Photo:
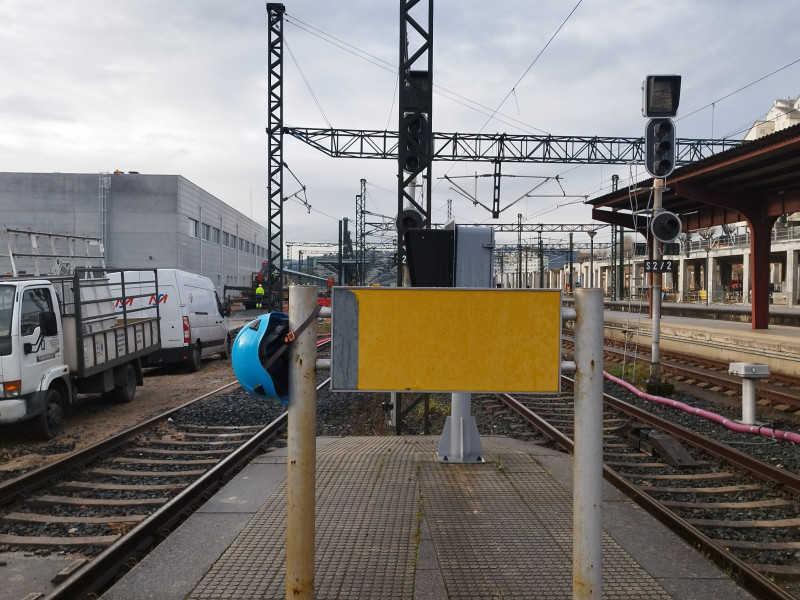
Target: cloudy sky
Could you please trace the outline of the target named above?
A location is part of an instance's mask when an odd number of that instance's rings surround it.
[[[267,14],[263,0],[72,0],[0,0],[0,167],[3,171],[88,173],[119,170],[182,175],[245,214],[267,222]],[[763,118],[776,98],[800,95],[800,50],[796,43],[796,4],[791,0],[756,2],[749,0],[494,0],[434,0],[434,131],[469,133],[546,133],[565,136],[642,136],[646,120],[641,115],[641,82],[647,73],[676,73],[684,77],[676,131],[681,138],[741,138],[755,119]],[[299,127],[396,130],[399,0],[286,0],[284,124]],[[286,196],[305,188],[310,211],[294,196],[285,204],[284,241],[335,242],[339,218],[354,218],[361,177],[367,180],[367,211],[391,217],[397,212],[395,162],[330,158],[287,136],[284,147]],[[608,191],[613,173],[624,182],[647,177],[641,166],[505,165],[502,172],[519,176],[503,180],[502,208],[544,181],[534,194],[505,209],[499,222],[512,223],[521,213],[526,223],[589,223],[590,211],[582,201]],[[441,175],[456,177],[485,204],[491,204],[491,177],[491,164],[434,162],[433,222],[444,222],[449,198],[457,223],[491,222],[490,214],[452,191]]]

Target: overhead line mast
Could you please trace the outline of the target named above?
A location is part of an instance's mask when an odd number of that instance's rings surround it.
[[[397,287],[403,286],[404,236],[407,225],[402,215],[418,212],[420,223],[413,223],[417,227],[430,228],[431,202],[431,166],[433,151],[432,118],[433,62],[433,0],[401,0],[400,11],[399,77],[399,120],[397,149],[398,167],[398,243],[397,250],[398,262]],[[416,196],[416,191],[419,185],[423,186],[425,197],[422,205]],[[413,12],[421,18],[415,18],[411,11],[418,5],[422,7]]]
[[[267,308],[271,311],[281,311],[283,307],[283,213],[282,209],[283,195],[283,29],[284,4],[279,3],[267,3],[266,7],[269,21],[268,52],[268,122],[266,130],[268,137],[268,239],[267,252],[271,275],[267,278]]]

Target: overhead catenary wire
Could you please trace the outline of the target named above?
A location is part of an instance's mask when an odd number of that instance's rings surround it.
[[[287,24],[293,25],[304,31],[353,55],[397,76],[397,66],[377,56],[361,50],[354,46],[320,30],[288,14],[285,16]],[[434,92],[468,109],[497,120],[507,125],[519,127],[529,132],[533,131],[548,135],[549,132],[514,118],[468,98],[434,83]],[[395,81],[396,88],[399,81],[396,76]]]
[[[550,38],[526,69],[503,99],[479,132],[483,131],[494,116],[510,96],[515,93],[516,88],[528,74],[535,64],[575,12],[582,2],[584,0],[579,0],[567,16],[552,35]]]
[[[783,66],[737,89],[701,107],[675,120],[678,121],[685,119],[701,111],[713,106],[717,103],[730,97],[760,82],[769,77],[778,73],[795,64],[800,63],[800,57]]]
[[[578,0],[577,4],[573,8],[539,52],[534,58],[523,73],[498,105],[492,112],[484,124],[477,133],[481,133],[495,117],[506,101],[513,93],[516,99],[516,88],[528,74],[535,64],[575,12],[582,2],[582,0]],[[454,168],[454,164],[447,171],[448,174]],[[439,186],[438,182],[434,185],[434,189]]]
[[[306,32],[319,38],[357,57],[396,75],[396,65],[377,56],[361,50],[355,46],[328,34],[317,28],[296,18],[292,15],[287,15],[287,22]],[[518,85],[526,76],[559,32],[573,15],[582,2],[577,2],[567,17],[534,59],[497,108],[488,113],[490,119],[494,118],[499,121],[502,116],[524,127],[533,127],[517,120],[504,115],[499,110],[512,94],[516,97]],[[721,101],[727,99],[774,74],[790,67],[800,61],[797,59],[725,95],[679,118],[683,119],[692,115]],[[488,112],[475,108],[481,104],[476,103],[468,105],[457,100],[463,96],[435,85],[433,90],[453,101],[483,114]],[[610,187],[601,183],[586,190],[586,197],[606,190]],[[545,207],[542,215],[567,205],[561,203]],[[561,174],[570,172],[587,165],[575,165]],[[397,79],[395,76],[395,90],[394,95],[396,96]],[[724,137],[730,137],[735,134],[731,133]],[[392,108],[395,101],[393,95]]]
[[[294,54],[291,49],[287,40],[284,35],[284,43],[289,54],[307,88],[323,119],[330,129],[334,129],[327,117],[319,101]]]

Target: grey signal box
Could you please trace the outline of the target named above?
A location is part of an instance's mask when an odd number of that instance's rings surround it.
[[[443,229],[408,229],[405,236],[406,250],[411,286],[417,287],[493,288],[493,266],[494,230],[489,227],[479,227],[457,226],[452,221],[447,223]]]
[[[493,267],[494,231],[489,227],[477,227],[455,226],[455,248],[454,287],[461,288],[494,288]]]

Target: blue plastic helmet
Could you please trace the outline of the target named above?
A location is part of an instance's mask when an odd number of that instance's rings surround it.
[[[288,332],[288,315],[278,312],[273,312],[260,316],[241,329],[236,337],[232,347],[232,363],[233,369],[241,385],[251,394],[257,397],[270,400],[278,400],[285,404],[288,404],[288,352],[283,351],[279,357],[266,368],[267,361],[280,349],[284,346],[284,337]]]

